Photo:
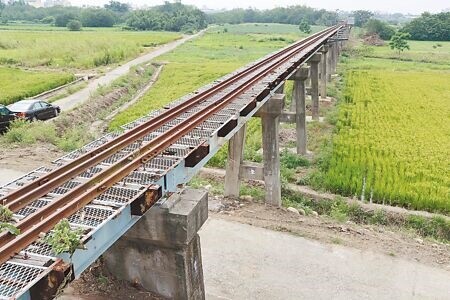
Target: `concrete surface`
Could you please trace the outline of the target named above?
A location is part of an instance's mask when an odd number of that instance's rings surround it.
[[[450,273],[420,264],[385,255],[376,254],[369,251],[362,251],[337,245],[328,245],[292,235],[210,217],[200,232],[202,243],[202,251],[206,292],[206,299],[362,299],[450,299]]]
[[[205,292],[202,265],[200,239],[197,233],[208,217],[208,193],[204,190],[186,189],[178,193],[175,193],[161,203],[158,203],[143,215],[141,219],[109,249],[103,255],[106,266],[117,278],[138,284],[146,290],[170,299],[188,300],[193,299],[197,300],[204,299]]]
[[[15,179],[20,177],[24,175],[24,172],[22,172],[14,170],[2,168],[0,168],[0,186],[2,186],[14,180]]]
[[[118,78],[128,73],[131,66],[132,67],[144,63],[173,50],[184,43],[204,33],[204,31],[201,31],[194,35],[186,36],[180,39],[163,45],[148,53],[130,61],[110,71],[98,78],[92,81],[84,88],[73,94],[52,103],[60,106],[62,110],[68,110],[72,109],[79,104],[88,100],[91,94],[100,86],[104,86],[109,84]]]

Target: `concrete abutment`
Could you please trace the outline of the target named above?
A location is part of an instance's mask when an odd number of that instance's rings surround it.
[[[197,233],[208,217],[208,196],[206,191],[202,191],[190,189],[185,189],[157,203],[124,235],[104,254],[105,263],[109,271],[116,277],[139,285],[146,290],[170,299],[205,299],[200,239]]]

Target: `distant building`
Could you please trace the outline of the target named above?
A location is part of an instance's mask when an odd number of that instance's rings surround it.
[[[71,6],[71,5],[70,1],[66,0],[45,0],[44,5],[44,7],[62,6]]]
[[[30,0],[26,1],[27,4],[36,8],[44,7],[44,5],[42,1],[40,0]]]

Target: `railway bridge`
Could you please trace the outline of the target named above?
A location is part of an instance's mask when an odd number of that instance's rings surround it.
[[[109,133],[79,149],[54,161],[51,167],[41,167],[0,188],[0,203],[13,212],[12,223],[21,232],[17,236],[6,230],[0,233],[0,299],[52,299],[61,286],[77,277],[103,254],[108,268],[120,278],[138,283],[148,290],[169,298],[180,299],[203,299],[204,293],[200,241],[197,232],[208,217],[207,193],[189,189],[183,187],[208,161],[229,140],[225,196],[238,197],[240,179],[264,179],[267,204],[281,206],[280,165],[278,136],[280,121],[297,123],[297,153],[306,155],[306,95],[310,93],[312,101],[312,119],[319,120],[320,98],[326,98],[326,86],[335,70],[342,44],[348,37],[350,26],[339,24],[312,35],[244,67],[135,121],[122,126],[123,132]],[[56,255],[45,239],[62,219],[67,219],[72,230],[81,230],[82,249]],[[263,163],[259,165],[242,161],[246,123],[253,117],[261,117],[263,133]],[[289,108],[285,109],[284,84],[286,80],[294,80],[293,102]]]

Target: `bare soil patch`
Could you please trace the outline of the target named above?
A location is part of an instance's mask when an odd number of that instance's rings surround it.
[[[50,144],[35,144],[30,146],[22,145],[11,145],[10,147],[0,148],[0,168],[11,169],[24,172],[28,172],[45,165],[50,165],[51,162],[64,154],[65,153],[57,148],[57,147]]]

